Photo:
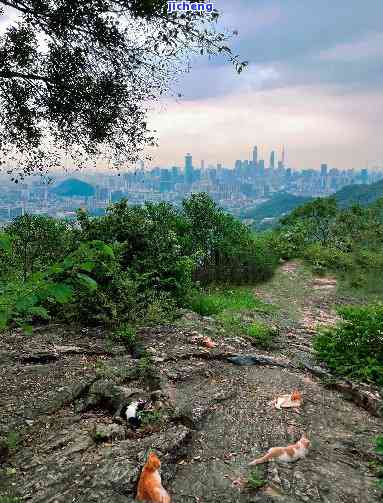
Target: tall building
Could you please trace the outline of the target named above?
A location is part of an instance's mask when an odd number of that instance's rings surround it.
[[[281,160],[282,166],[284,169],[286,162],[286,153],[284,145],[282,148],[282,156]]]
[[[203,160],[201,160],[201,170],[203,171],[205,168],[205,161]]]
[[[254,146],[253,151],[252,159],[254,166],[257,166],[258,160],[258,150],[257,146]]]
[[[328,168],[327,164],[321,164],[321,176],[327,176]]]
[[[187,153],[185,157],[185,166],[184,170],[185,172],[185,182],[188,184],[192,184],[193,182],[193,174],[192,155],[189,153]]]
[[[275,151],[272,151],[270,155],[270,169],[274,170],[275,168],[276,160],[276,156]]]
[[[242,162],[241,160],[237,160],[235,161],[235,165],[234,167],[236,171],[240,171],[242,167]]]
[[[258,169],[260,174],[264,174],[265,170],[265,161],[261,159],[260,161],[259,159],[258,165]]]

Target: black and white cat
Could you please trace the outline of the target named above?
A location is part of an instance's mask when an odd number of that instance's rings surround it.
[[[127,423],[134,429],[139,428],[141,424],[141,420],[138,415],[138,412],[144,409],[146,402],[143,400],[132,401],[129,405],[124,406],[121,411],[121,416],[126,419]]]

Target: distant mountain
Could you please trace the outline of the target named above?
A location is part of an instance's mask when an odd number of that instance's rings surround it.
[[[253,219],[256,226],[259,224],[265,219],[276,219],[280,217],[285,213],[289,213],[296,208],[312,200],[312,198],[308,197],[296,196],[285,192],[275,193],[271,199],[249,210],[246,210],[241,213],[241,219]]]
[[[284,215],[289,213],[298,207],[314,199],[309,197],[296,196],[285,192],[275,193],[271,199],[251,209],[245,210],[239,215],[242,220],[253,220],[253,224],[260,230],[271,227]],[[356,203],[365,206],[371,204],[375,201],[383,196],[383,179],[373,184],[367,185],[350,185],[343,188],[332,195],[337,200],[339,207],[348,207]]]
[[[367,185],[350,185],[343,188],[334,194],[339,206],[344,207],[350,206],[355,203],[359,203],[360,205],[364,206],[368,205],[372,203],[383,196],[383,179],[373,184]]]
[[[95,194],[95,190],[93,186],[87,183],[77,179],[72,178],[62,182],[58,185],[52,189],[52,192],[61,197],[90,197]]]

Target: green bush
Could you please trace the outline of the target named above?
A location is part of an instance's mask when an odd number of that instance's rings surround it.
[[[328,328],[321,331],[314,339],[314,350],[319,360],[324,362],[335,372],[361,381],[370,382],[383,386],[383,304],[357,307],[347,306],[338,310],[343,319],[335,328]]]
[[[269,349],[273,346],[273,342],[276,335],[276,330],[270,327],[263,323],[259,322],[253,322],[249,327],[247,331],[248,335],[255,344],[259,347],[263,349]]]

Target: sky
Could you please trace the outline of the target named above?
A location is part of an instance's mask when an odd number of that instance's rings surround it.
[[[193,164],[198,167],[202,158],[206,164],[222,163],[230,168],[237,159],[249,159],[254,145],[258,146],[262,158],[269,159],[271,149],[280,153],[284,144],[287,155],[287,165],[295,169],[319,168],[322,162],[341,169],[383,166],[383,22],[383,2],[379,0],[319,0],[215,0],[214,5],[221,13],[218,28],[238,30],[239,34],[229,42],[233,52],[249,62],[249,68],[238,76],[231,64],[219,57],[212,60],[202,57],[193,61],[191,70],[180,79],[176,88],[182,95],[181,99],[167,98],[151,112],[149,123],[157,132],[160,147],[151,152],[153,165],[166,166],[183,165],[185,152],[192,152]]]

